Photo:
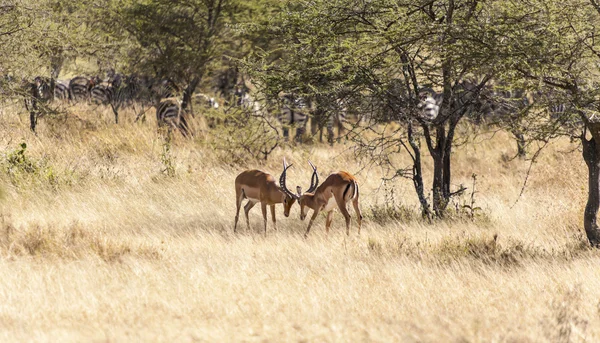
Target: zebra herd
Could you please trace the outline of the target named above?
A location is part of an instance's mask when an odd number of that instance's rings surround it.
[[[30,114],[30,129],[35,131],[38,118],[47,113],[49,108],[48,103],[59,102],[71,104],[83,103],[110,106],[114,116],[115,123],[119,124],[119,112],[122,108],[139,106],[141,109],[135,121],[145,114],[144,107],[154,106],[156,108],[157,120],[159,124],[178,129],[185,135],[189,134],[187,123],[181,113],[181,101],[177,99],[181,91],[174,82],[164,79],[157,80],[152,78],[134,75],[127,76],[114,73],[104,80],[98,77],[77,76],[69,80],[57,80],[41,77],[36,77],[33,82],[25,82],[21,92],[24,99],[25,105]]]
[[[107,78],[78,76],[68,80],[54,80],[50,78],[37,77],[31,82],[25,83],[25,105],[30,114],[30,128],[35,131],[37,119],[48,110],[46,104],[55,101],[72,104],[84,102],[90,104],[109,106],[114,114],[114,122],[119,124],[119,111],[126,107],[134,108],[137,114],[136,119],[145,119],[145,108],[155,107],[158,125],[181,131],[182,136],[190,136],[188,111],[193,114],[193,109],[187,108],[182,99],[182,89],[173,81],[166,79],[157,79],[145,76],[111,73]],[[276,119],[282,124],[282,133],[285,140],[292,138],[295,142],[303,143],[309,121],[312,136],[318,135],[321,142],[325,130],[328,143],[333,144],[336,139],[335,129],[337,129],[337,141],[344,135],[345,129],[349,123],[357,124],[364,120],[381,121],[381,117],[376,120],[365,115],[359,116],[348,109],[354,107],[348,98],[336,99],[311,99],[289,93],[278,95]],[[475,91],[472,84],[464,82],[454,90],[455,106],[475,109],[464,109],[475,123],[497,124],[513,120],[532,105],[531,95],[522,90],[508,90],[504,88],[487,88]],[[243,82],[238,82],[229,95],[222,92],[220,95],[226,105],[264,114],[261,103],[254,99],[249,90]],[[431,122],[437,118],[444,99],[443,93],[437,92],[430,88],[421,88],[417,106],[420,119]],[[219,108],[219,103],[212,97],[202,94],[194,94],[193,99],[200,99],[209,108]],[[555,104],[550,109],[550,113],[556,116],[568,110],[564,104]],[[402,101],[400,95],[400,107],[409,101]],[[290,137],[292,128],[297,131]]]

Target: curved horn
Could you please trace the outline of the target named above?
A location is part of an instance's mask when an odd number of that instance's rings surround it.
[[[319,183],[317,169],[310,160],[308,162],[313,169],[313,174],[311,178],[311,184],[308,190],[306,191],[309,193],[313,193],[316,189]]]
[[[294,194],[287,188],[286,183],[286,175],[287,169],[291,167],[293,165],[287,165],[285,158],[283,160],[283,171],[280,177],[280,187],[284,192],[287,195],[293,198],[298,198],[298,196]]]

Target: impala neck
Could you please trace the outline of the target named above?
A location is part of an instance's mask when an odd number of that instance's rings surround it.
[[[306,206],[314,210],[318,208],[320,204],[319,205],[318,199],[320,198],[313,193],[304,193],[303,196],[305,206]]]
[[[277,199],[280,199],[280,203],[284,203],[284,201],[287,196],[285,192],[278,186],[277,187],[278,194]]]

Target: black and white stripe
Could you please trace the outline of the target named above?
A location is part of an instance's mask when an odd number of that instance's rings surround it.
[[[33,82],[25,82],[23,89],[24,101],[26,109],[30,112],[30,129],[35,132],[37,121],[42,114],[42,110],[45,105],[44,104],[52,100],[54,95],[52,89],[52,80],[37,76]]]
[[[530,100],[526,91],[522,89],[510,89],[504,87],[485,91],[484,96],[483,105],[478,114],[474,119],[477,124],[484,122],[489,125],[498,125],[502,123],[509,123],[517,119],[522,116],[524,111],[533,104]]]
[[[57,81],[55,84],[54,93],[54,98],[61,101],[66,101],[70,99],[70,94],[69,89],[68,82],[61,81]]]
[[[133,106],[135,102],[146,103],[149,96],[149,86],[145,84],[135,76],[122,77],[122,74],[116,74],[106,82],[96,86],[92,90],[92,97],[97,103],[110,105],[115,117],[115,123],[119,123],[119,110],[124,107],[129,106]],[[171,95],[171,92],[159,92],[157,98],[162,95]]]
[[[443,93],[438,93],[429,88],[423,88],[420,93],[420,101],[418,107],[421,110],[419,114],[420,114],[421,118],[430,121],[434,120],[438,117],[441,106],[444,98]]]
[[[478,113],[482,107],[482,103],[480,95],[481,91],[477,84],[469,81],[461,81],[454,86],[451,91],[451,96],[445,111],[449,111],[443,115],[451,116],[458,112],[462,116],[470,116],[474,113]],[[426,121],[435,121],[437,117],[441,114],[444,97],[443,92],[436,92],[429,88],[423,88],[419,93],[419,103],[417,107],[420,109],[419,114],[420,118]]]
[[[109,104],[112,97],[113,88],[107,83],[103,82],[104,83],[97,84],[92,87],[90,93],[91,99],[93,103],[98,104],[105,105]]]
[[[69,84],[69,88],[71,95],[71,99],[75,102],[88,101],[90,95],[90,91],[92,87],[92,80],[82,76],[78,76],[70,80]]]
[[[289,133],[291,128],[296,128],[296,134],[294,138],[296,142],[301,142],[306,130],[306,126],[308,122],[309,116],[308,114],[309,108],[307,101],[301,97],[297,97],[288,94],[283,96],[281,100],[282,102],[280,114],[278,118],[283,126],[283,136],[285,140],[289,140]]]
[[[185,114],[182,108],[182,100],[179,95],[180,89],[175,83],[169,80],[160,80],[151,84],[150,88],[154,102],[154,106],[156,110],[156,114],[157,122],[159,127],[167,127],[170,133],[174,128],[180,131],[184,137],[190,137],[189,128]]]
[[[181,101],[176,98],[167,98],[169,99],[164,99],[157,105],[156,110],[157,122],[160,127],[167,127],[170,133],[174,129],[178,129],[184,137],[189,137],[189,128],[183,112],[181,106]]]

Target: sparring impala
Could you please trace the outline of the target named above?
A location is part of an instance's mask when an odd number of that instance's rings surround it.
[[[303,195],[299,186],[297,188],[297,194],[293,194],[286,186],[286,169],[284,169],[281,179],[281,187],[286,194],[290,197],[294,197],[298,200],[301,210],[301,221],[306,218],[309,209],[313,209],[313,214],[309,222],[305,236],[306,237],[309,233],[314,220],[321,211],[327,212],[327,216],[325,228],[328,234],[333,218],[333,211],[337,205],[344,217],[346,222],[346,232],[349,236],[350,228],[350,221],[351,217],[347,209],[347,205],[351,200],[357,216],[359,235],[361,229],[362,215],[359,208],[359,190],[356,178],[348,172],[342,171],[329,175],[323,183],[319,185],[317,169],[309,160],[309,163],[313,169],[313,175],[311,179],[311,186]]]
[[[250,228],[248,215],[249,211],[260,201],[264,222],[264,230],[266,235],[267,229],[267,206],[271,206],[270,207],[274,229],[277,230],[276,223],[275,205],[281,203],[284,205],[284,213],[285,217],[289,217],[290,209],[298,197],[288,194],[278,186],[275,178],[269,174],[259,170],[246,170],[237,176],[235,180],[236,202],[237,207],[234,228],[234,232],[236,232],[240,208],[244,199],[249,199],[244,208],[245,216],[248,229]],[[284,158],[283,167],[283,172],[280,178],[280,185],[283,183],[286,172],[289,167]]]

